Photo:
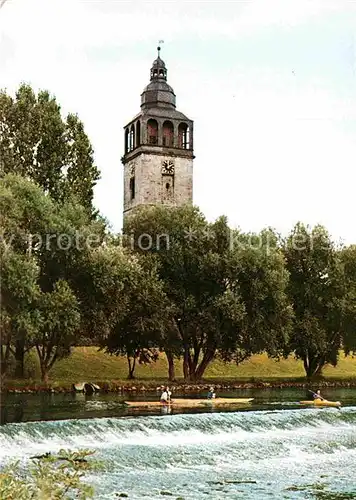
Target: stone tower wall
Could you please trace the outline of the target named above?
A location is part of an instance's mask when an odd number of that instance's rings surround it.
[[[140,205],[145,205],[162,204],[170,206],[177,206],[193,202],[193,159],[186,157],[174,157],[164,154],[155,154],[143,153],[127,161],[124,166],[124,215],[129,211]],[[174,174],[164,174],[163,161],[171,161],[174,165]],[[135,195],[133,199],[131,197],[131,191],[130,180],[133,177],[135,181]]]
[[[141,95],[141,111],[124,128],[124,154],[122,161],[124,168],[124,217],[138,206],[157,205],[177,206],[192,203],[193,199],[193,121],[176,109],[176,97],[172,88],[167,82],[167,70],[164,62],[160,57],[160,47],[158,47],[158,56],[153,62],[150,73],[150,82],[145,88]]]

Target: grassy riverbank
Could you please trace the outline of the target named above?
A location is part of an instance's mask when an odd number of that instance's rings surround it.
[[[52,387],[59,387],[68,388],[74,383],[84,381],[98,383],[105,383],[107,387],[118,386],[156,386],[167,381],[167,363],[166,358],[163,354],[156,363],[149,365],[137,365],[135,381],[127,381],[127,363],[126,358],[113,356],[100,352],[94,347],[76,347],[69,358],[60,361],[55,364],[50,374],[50,382]],[[207,370],[204,379],[205,383],[220,383],[224,384],[268,382],[273,384],[299,382],[306,380],[302,362],[296,360],[292,357],[286,360],[276,361],[270,359],[265,355],[257,355],[237,366],[232,363],[224,363],[218,360],[214,361]],[[356,385],[356,358],[341,356],[337,367],[328,366],[324,369],[323,376],[326,382],[353,380]],[[39,365],[34,351],[26,357],[26,380],[8,380],[6,384],[8,388],[25,387],[41,385]],[[181,362],[176,361],[176,377],[178,382],[183,382]]]

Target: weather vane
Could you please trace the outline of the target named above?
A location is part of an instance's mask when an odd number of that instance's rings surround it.
[[[158,43],[157,52],[158,50],[158,57],[160,56],[160,52],[161,48],[160,46],[164,43],[164,40],[159,40]]]

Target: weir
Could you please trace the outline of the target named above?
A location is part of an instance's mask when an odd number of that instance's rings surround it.
[[[268,403],[270,409],[229,412],[208,412],[175,414],[165,416],[157,415],[40,421],[9,424],[0,427],[0,465],[17,458],[24,464],[33,455],[49,452],[56,453],[60,448],[75,450],[86,448],[96,451],[96,458],[106,463],[104,472],[92,474],[89,479],[97,491],[96,498],[109,499],[117,492],[126,492],[130,498],[162,498],[161,492],[168,492],[175,498],[220,498],[235,499],[242,495],[248,499],[313,498],[313,490],[318,487],[330,492],[349,493],[354,490],[354,471],[356,467],[356,404],[340,409],[330,408],[316,409],[312,408],[296,409],[287,406],[275,411],[273,402]],[[86,401],[91,410],[104,402],[93,399]]]

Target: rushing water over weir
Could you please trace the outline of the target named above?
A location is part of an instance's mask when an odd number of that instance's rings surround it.
[[[105,461],[105,471],[92,475],[89,479],[96,489],[97,498],[106,499],[117,498],[117,494],[127,493],[131,499],[168,498],[200,499],[204,498],[223,499],[263,499],[300,498],[331,499],[356,497],[356,405],[340,409],[297,409],[185,414],[161,416],[140,416],[132,418],[102,418],[33,422],[3,425],[0,429],[0,464],[11,458],[27,459],[33,454],[50,451],[54,452],[62,448],[78,449],[83,447],[97,450],[97,458]]]

